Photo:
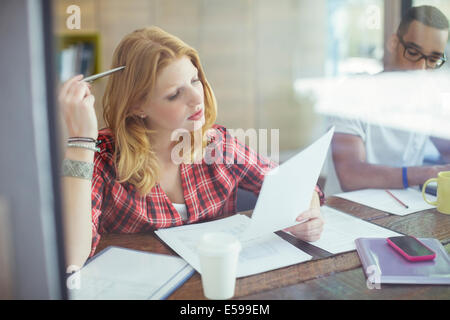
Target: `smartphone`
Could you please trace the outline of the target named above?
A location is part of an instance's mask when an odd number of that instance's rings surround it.
[[[420,261],[425,261],[432,260],[436,257],[436,253],[414,237],[410,236],[398,236],[396,237],[391,237],[387,238],[387,241],[391,247],[399,253],[406,259],[413,262]]]

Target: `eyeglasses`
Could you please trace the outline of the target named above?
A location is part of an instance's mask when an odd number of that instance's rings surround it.
[[[439,69],[447,61],[447,57],[445,55],[441,56],[433,55],[428,56],[423,54],[423,53],[413,46],[405,43],[401,36],[398,36],[399,39],[404,48],[403,57],[412,62],[417,62],[421,60],[421,59],[425,59],[427,67],[431,69]]]

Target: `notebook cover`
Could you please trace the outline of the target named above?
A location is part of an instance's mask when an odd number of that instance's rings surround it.
[[[392,248],[390,247],[385,238],[357,238],[355,242],[358,254],[362,263],[364,271],[367,277],[371,276],[371,280],[376,279],[385,284],[450,284],[450,259],[445,249],[437,239],[429,238],[418,239],[431,249],[436,252],[436,257],[433,261],[414,262],[410,262],[403,257]]]

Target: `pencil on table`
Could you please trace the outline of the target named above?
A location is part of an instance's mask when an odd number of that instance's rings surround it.
[[[388,190],[385,190],[387,193],[399,203],[407,209],[409,208],[409,207],[394,195]]]

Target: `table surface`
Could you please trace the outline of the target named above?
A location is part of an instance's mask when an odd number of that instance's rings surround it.
[[[319,251],[305,242],[292,238],[285,238],[293,244],[313,256],[312,260],[295,265],[251,276],[237,279],[234,299],[254,299],[258,300],[289,299],[431,299],[450,299],[450,286],[440,285],[390,285],[382,284],[380,289],[369,289],[366,284],[366,278],[362,269],[360,260],[356,251],[347,252],[322,258]],[[396,216],[343,199],[335,197],[327,198],[327,205],[373,223],[387,228],[397,232],[414,236],[436,238],[442,243],[448,252],[450,252],[450,215],[441,214],[435,209],[427,210],[403,216]],[[153,232],[134,234],[104,234],[97,248],[96,253],[111,245],[158,253],[176,255],[176,253],[161,241]],[[206,299],[203,294],[200,274],[196,273],[171,295],[168,299],[200,300]],[[251,211],[244,213],[251,215]]]

